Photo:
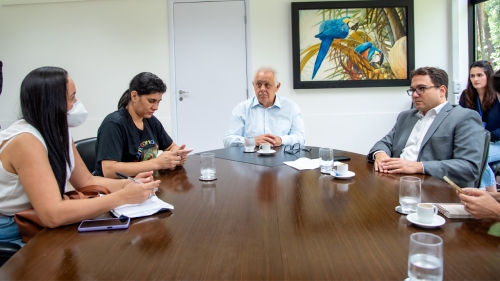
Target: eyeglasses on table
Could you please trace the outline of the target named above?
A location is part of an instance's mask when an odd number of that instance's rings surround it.
[[[288,154],[295,154],[302,150],[310,153],[311,152],[311,148],[307,149],[308,148],[301,148],[301,147],[299,143],[295,143],[297,144],[289,145],[285,145],[283,151]]]

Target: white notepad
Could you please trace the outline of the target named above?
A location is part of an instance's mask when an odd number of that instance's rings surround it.
[[[432,203],[438,208],[439,212],[448,218],[473,218],[472,214],[471,214],[467,211],[465,209],[463,205],[459,203]]]
[[[123,215],[132,218],[142,217],[151,215],[167,209],[172,210],[174,209],[174,206],[163,201],[156,196],[153,196],[144,202],[140,204],[128,204],[122,205],[110,211],[117,217],[119,217]]]

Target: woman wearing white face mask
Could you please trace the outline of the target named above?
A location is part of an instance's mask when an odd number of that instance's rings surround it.
[[[83,104],[79,99],[68,112],[67,123],[68,123],[68,127],[77,127],[84,123],[88,115],[88,113]]]
[[[152,172],[141,173],[137,178],[146,184],[140,184],[125,180],[115,180],[92,176],[86,167],[77,151],[69,133],[68,126],[77,126],[85,121],[87,113],[82,104],[76,100],[76,91],[74,83],[65,70],[54,67],[42,67],[30,72],[23,81],[21,87],[21,108],[23,119],[16,122],[0,133],[0,241],[22,244],[17,226],[13,220],[13,215],[19,211],[34,208],[43,223],[48,227],[56,227],[77,222],[95,217],[123,204],[141,203],[154,193],[153,189],[159,185],[159,181],[151,181]],[[113,193],[90,200],[62,200],[68,179],[76,190],[91,185],[101,185],[106,187]]]

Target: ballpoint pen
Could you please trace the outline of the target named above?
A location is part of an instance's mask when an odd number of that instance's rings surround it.
[[[143,183],[131,177],[125,175],[119,172],[115,172],[116,175],[121,178],[133,181],[134,182],[139,184],[143,184]],[[156,192],[159,192],[158,188],[154,188],[152,189]]]

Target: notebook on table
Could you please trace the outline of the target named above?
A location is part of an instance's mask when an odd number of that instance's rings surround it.
[[[472,214],[465,210],[464,206],[462,204],[458,203],[433,203],[438,209],[441,214],[448,218],[473,218]]]

